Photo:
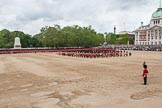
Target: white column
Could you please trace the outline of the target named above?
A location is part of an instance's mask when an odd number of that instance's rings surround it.
[[[135,37],[134,44],[136,45],[137,44],[136,39],[137,41],[137,32],[135,33]]]
[[[148,45],[148,31],[147,29],[146,36],[146,45]]]
[[[161,40],[160,40],[162,45],[162,33],[161,33],[160,37],[161,36]],[[161,31],[162,32],[162,31]]]
[[[160,37],[159,39],[160,34],[158,33],[160,33],[158,29],[157,36],[157,45],[159,45]]]
[[[153,45],[155,45],[155,30],[152,31],[154,32],[153,35],[154,33],[153,38]]]
[[[151,29],[150,31],[150,39],[149,43],[151,46],[151,39],[152,41],[151,37],[152,35],[151,34]]]
[[[162,34],[160,33],[161,29],[159,31],[159,40],[161,43],[162,45],[162,35],[161,37]],[[160,36],[160,34],[161,34],[161,35]],[[160,38],[161,38],[161,39],[160,40]]]
[[[140,32],[138,32],[138,46],[139,44],[139,36]]]

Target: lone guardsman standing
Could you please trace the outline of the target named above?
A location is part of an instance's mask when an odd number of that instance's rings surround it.
[[[142,66],[144,67],[144,68],[142,76],[143,76],[144,81],[144,85],[147,85],[147,73],[148,75],[147,65],[146,64]]]

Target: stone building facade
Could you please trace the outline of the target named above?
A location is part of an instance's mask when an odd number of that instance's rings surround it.
[[[135,45],[161,45],[162,43],[162,9],[161,7],[157,9],[152,15],[152,17],[149,24],[147,25],[143,25],[143,22],[141,22],[141,26],[137,29],[135,31]]]

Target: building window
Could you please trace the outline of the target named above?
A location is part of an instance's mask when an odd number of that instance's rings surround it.
[[[155,30],[155,35],[157,35],[157,30]]]
[[[159,35],[161,36],[162,35],[162,31],[160,29],[159,31]]]
[[[159,30],[159,35],[162,36],[162,30]]]
[[[159,41],[159,45],[161,45],[161,41]]]
[[[151,34],[152,35],[154,35],[154,31],[152,29]]]
[[[160,24],[160,20],[158,20],[158,24]]]

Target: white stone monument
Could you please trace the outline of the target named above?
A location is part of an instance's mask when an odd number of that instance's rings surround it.
[[[14,49],[21,49],[21,47],[20,38],[18,37],[15,38]]]

